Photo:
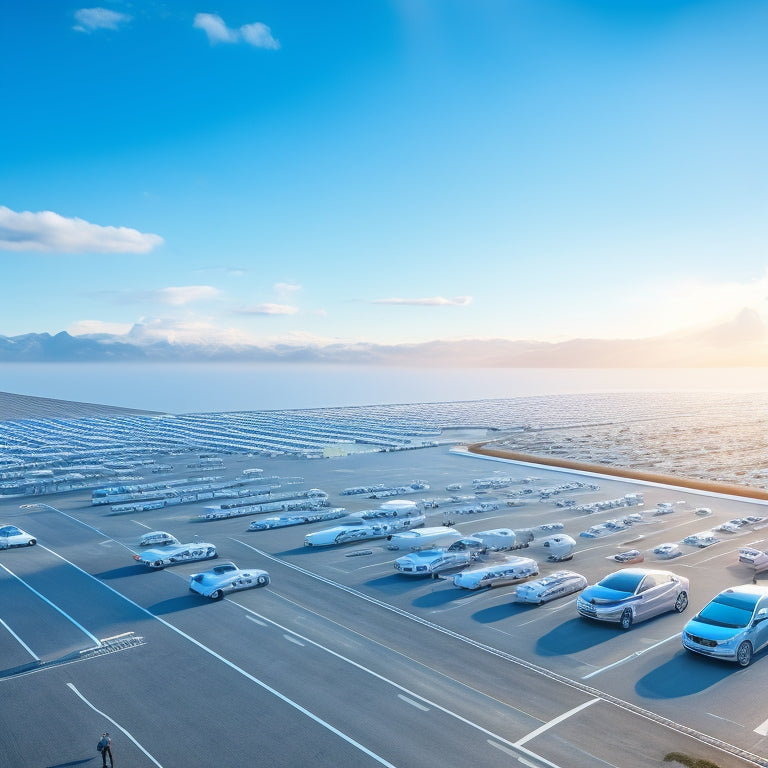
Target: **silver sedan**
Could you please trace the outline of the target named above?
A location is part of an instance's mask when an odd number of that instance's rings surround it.
[[[684,612],[688,605],[689,579],[667,571],[636,568],[628,568],[610,574],[599,582],[586,588],[577,599],[577,609],[580,615],[602,621],[619,623],[622,629],[629,630],[634,622],[645,620],[668,611]]]

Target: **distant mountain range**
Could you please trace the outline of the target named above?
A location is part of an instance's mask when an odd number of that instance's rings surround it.
[[[768,333],[759,315],[751,310],[743,310],[735,319],[718,326],[641,339],[576,339],[555,343],[522,340],[478,339],[395,345],[365,343],[317,345],[228,346],[158,342],[129,342],[125,336],[93,335],[73,336],[65,332],[0,337],[0,363],[35,362],[278,362],[406,366],[573,368],[682,367],[768,366]]]

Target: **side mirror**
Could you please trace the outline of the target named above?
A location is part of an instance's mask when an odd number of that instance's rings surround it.
[[[768,608],[762,608],[757,611],[753,624],[756,624],[762,622],[768,618]]]

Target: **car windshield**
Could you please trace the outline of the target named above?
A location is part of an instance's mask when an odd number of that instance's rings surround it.
[[[0,535],[4,536],[8,536],[21,534],[21,530],[13,526],[7,526],[0,529]]]
[[[633,573],[625,571],[622,571],[609,575],[599,582],[599,586],[633,595],[643,578],[644,574]]]
[[[719,595],[706,606],[696,617],[698,621],[718,626],[734,628],[744,627],[749,624],[758,598],[756,595],[743,595],[732,593]]]

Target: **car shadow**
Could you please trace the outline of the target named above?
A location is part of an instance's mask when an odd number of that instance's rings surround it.
[[[180,596],[161,601],[151,605],[147,609],[152,613],[156,615],[174,613],[193,608],[211,601],[198,595],[190,594],[191,595]]]
[[[84,765],[82,764],[88,763],[95,759],[98,759],[98,755],[94,757],[84,758],[83,759],[75,760],[64,763],[60,763],[53,765],[47,766],[47,768],[69,768],[73,766]]]
[[[578,617],[566,621],[548,633],[539,638],[536,645],[537,653],[543,656],[559,656],[573,654],[612,640],[621,631],[615,623],[591,621]]]
[[[679,698],[703,692],[733,675],[745,671],[737,665],[726,661],[698,656],[681,648],[673,657],[638,680],[635,685],[636,692],[646,698],[661,699]]]
[[[124,578],[134,575],[140,572],[148,572],[152,569],[147,568],[147,566],[133,562],[133,564],[124,566],[99,573],[93,575],[97,578],[106,580]]]
[[[536,609],[535,605],[514,602],[510,601],[487,608],[472,614],[471,618],[479,623],[488,624],[509,618]]]

